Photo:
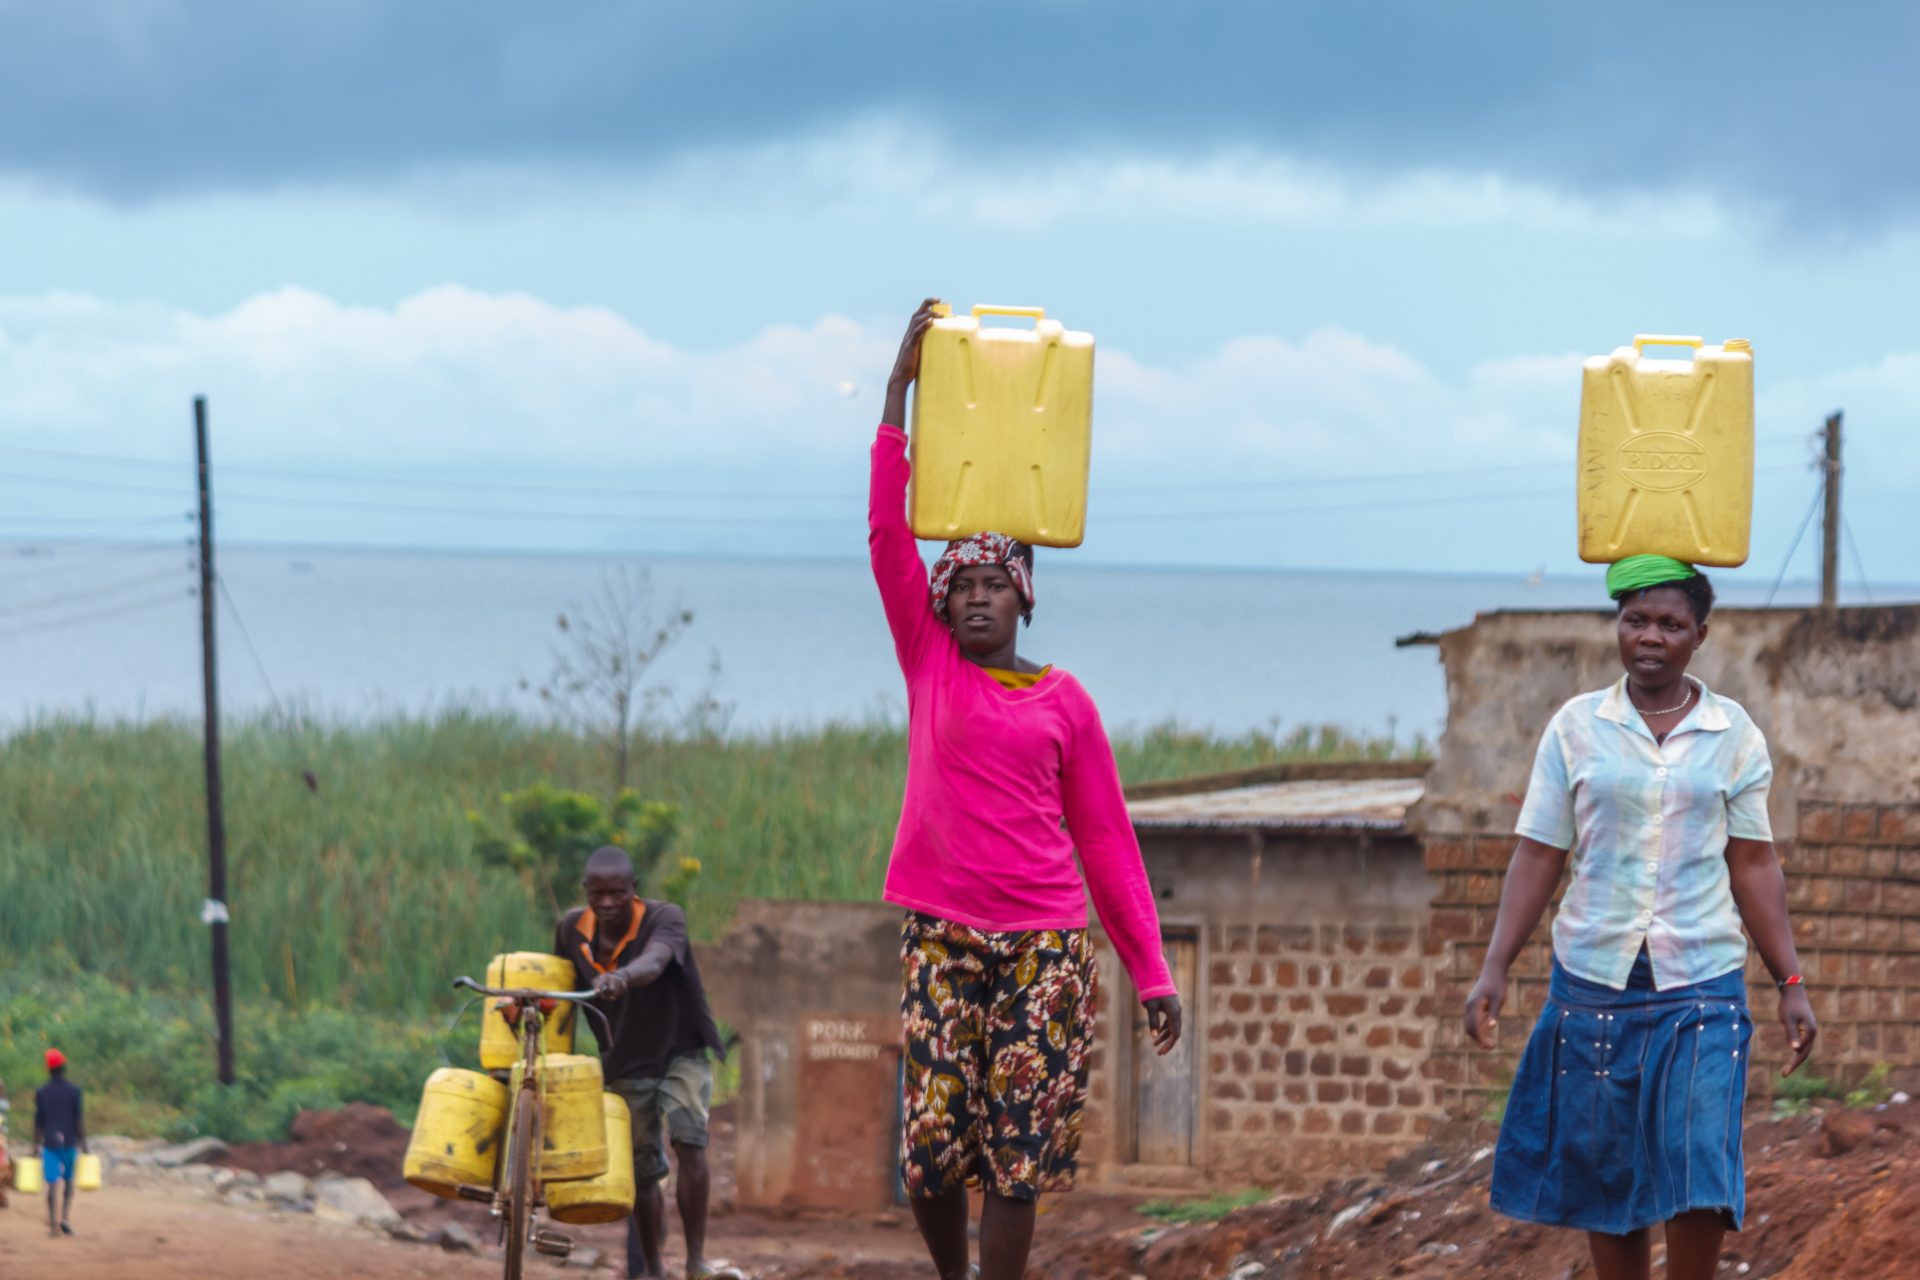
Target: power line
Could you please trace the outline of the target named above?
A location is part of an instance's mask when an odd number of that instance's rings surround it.
[[[116,619],[151,610],[191,597],[191,591],[171,591],[147,599],[128,602],[110,609],[84,613],[58,619],[44,621],[31,626],[0,631],[0,640],[17,638],[44,632],[61,630],[109,619]]]
[[[126,592],[153,586],[156,579],[153,573],[144,573],[136,578],[127,578],[113,583],[101,584],[79,590],[33,600],[0,602],[0,606],[8,619],[34,615],[51,609],[56,610],[76,604],[107,600]]]
[[[338,480],[360,484],[472,491],[651,499],[842,501],[857,503],[865,496],[851,491],[772,489],[692,489],[682,486],[646,488],[472,478],[466,479],[394,471],[225,465],[222,474],[284,479],[308,485]],[[1328,476],[1296,476],[1259,480],[1201,481],[1185,484],[1116,485],[1098,487],[1097,493],[1196,493],[1273,488],[1278,489],[1430,480],[1565,468],[1573,464],[1566,459],[1433,470],[1356,473]],[[0,453],[178,469],[184,463],[161,459],[0,445]],[[121,491],[178,493],[179,487],[60,477],[0,474],[1,478]],[[1755,444],[1805,440],[1805,432],[1760,437]],[[275,495],[272,500],[297,501],[307,500]],[[268,495],[250,494],[246,497],[265,499]]]
[[[32,566],[20,572],[0,575],[0,586],[16,583],[33,581],[57,575],[69,575],[76,569],[90,569],[100,567],[103,562],[178,552],[181,547],[172,543],[148,543],[132,545],[104,545],[81,544],[86,550],[38,557]]]
[[[1330,485],[1371,484],[1399,481],[1423,481],[1529,471],[1564,470],[1576,465],[1573,459],[1526,463],[1503,464],[1442,470],[1409,471],[1396,473],[1359,473],[1329,476],[1307,476],[1260,480],[1199,482],[1183,485],[1103,486],[1096,491],[1102,494],[1199,492],[1275,488],[1310,488]],[[1756,444],[1804,439],[1804,433],[1759,438]]]
[[[34,474],[0,473],[0,480],[19,482],[58,487],[123,492],[158,493],[173,495],[179,494],[181,486],[165,486]]]
[[[1368,510],[1387,508],[1393,509],[1552,497],[1565,498],[1573,492],[1569,488],[1558,486],[1552,488],[1432,495],[1427,497],[1386,500],[1366,500],[1338,503],[1220,509],[1210,508],[1168,511],[1112,512],[1101,513],[1102,521],[1204,520]]]
[[[1850,525],[1843,514],[1841,520],[1841,526],[1849,549],[1854,559],[1861,586],[1869,604],[1873,602],[1873,594],[1864,568],[1864,564],[1853,536]]]
[[[396,502],[377,499],[222,491],[221,505],[234,502],[392,512],[414,516],[604,523],[631,524],[669,522],[677,524],[766,525],[851,525],[858,519],[852,510],[828,514],[806,513],[772,513],[720,514],[466,506]],[[1566,496],[1571,490],[1563,484],[1545,488],[1466,494],[1446,494],[1421,497],[1377,498],[1342,503],[1221,509],[1209,508],[1162,511],[1104,512],[1101,519],[1111,521],[1186,519],[1206,520],[1246,516],[1365,510],[1382,510],[1549,496]],[[1800,468],[1798,463],[1758,469],[1762,473]],[[1434,473],[1406,473],[1405,479],[1432,479]],[[83,488],[92,482],[71,481]]]
[[[169,524],[180,524],[192,518],[186,512],[165,515],[65,516],[0,516],[0,527],[57,525],[65,528],[71,526],[94,526],[120,528],[137,527],[156,527]]]
[[[1335,503],[1235,508],[1205,508],[1167,511],[1101,512],[1101,521],[1178,519],[1189,520],[1219,519],[1240,516],[1278,515],[1367,510],[1393,510],[1474,502],[1550,497],[1569,497],[1574,492],[1570,486],[1559,486],[1486,492],[1437,494],[1420,497],[1379,498]],[[1757,475],[1800,469],[1800,463],[1756,469]]]
[[[1820,484],[1816,486],[1816,491],[1793,541],[1786,555],[1783,559],[1780,569],[1768,593],[1764,607],[1771,607],[1799,545],[1815,513],[1821,506],[1825,492],[1825,482],[1823,474]]]
[[[215,573],[215,580],[218,590],[228,606],[228,611],[235,622],[257,670],[267,690],[270,702],[282,719],[286,719],[286,714],[266,666],[222,574]]]

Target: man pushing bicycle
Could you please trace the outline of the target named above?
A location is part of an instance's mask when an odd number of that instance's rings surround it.
[[[739,1280],[738,1271],[706,1262],[704,1252],[711,1176],[706,1156],[713,1076],[709,1053],[726,1054],[695,964],[683,909],[667,901],[640,899],[631,857],[619,847],[605,846],[588,857],[583,878],[586,906],[569,911],[559,921],[553,952],[573,962],[580,990],[591,989],[608,1025],[604,1031],[596,1019],[586,1019],[598,1043],[607,1088],[623,1097],[631,1112],[636,1198],[628,1224],[627,1277],[664,1277],[665,1204],[661,1184],[669,1170],[664,1145],[671,1142],[676,1170],[676,1199],[686,1241],[688,1280]]]

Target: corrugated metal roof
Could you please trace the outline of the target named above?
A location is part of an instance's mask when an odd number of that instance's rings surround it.
[[[1406,810],[1423,796],[1425,781],[1416,777],[1383,779],[1293,781],[1134,801],[1128,807],[1135,827],[1144,829],[1213,828],[1280,830],[1348,829],[1382,831],[1403,831]]]

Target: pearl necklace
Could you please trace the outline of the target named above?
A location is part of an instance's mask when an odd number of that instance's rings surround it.
[[[1682,702],[1674,707],[1660,710],[1649,710],[1636,707],[1644,717],[1662,716],[1675,713],[1685,709],[1693,699],[1694,689],[1692,682],[1683,679],[1686,689]]]

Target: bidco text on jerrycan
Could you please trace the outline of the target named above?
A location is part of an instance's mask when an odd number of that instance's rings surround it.
[[[1633,554],[1662,554],[1695,564],[1732,567],[1748,558],[1753,494],[1754,415],[1752,354],[1749,342],[1735,338],[1718,347],[1703,347],[1700,338],[1641,335],[1609,356],[1589,358],[1584,364],[1579,435],[1578,516],[1580,558],[1591,563],[1611,563]],[[1693,347],[1691,359],[1652,359],[1642,353],[1646,346]]]
[[[952,540],[990,529],[1038,546],[1073,547],[1084,539],[1089,461],[1094,341],[1089,333],[1069,331],[1039,308],[974,306],[970,316],[954,317],[944,308],[925,334],[912,413],[910,525],[920,539]],[[984,316],[1031,318],[1033,326],[982,326]]]

